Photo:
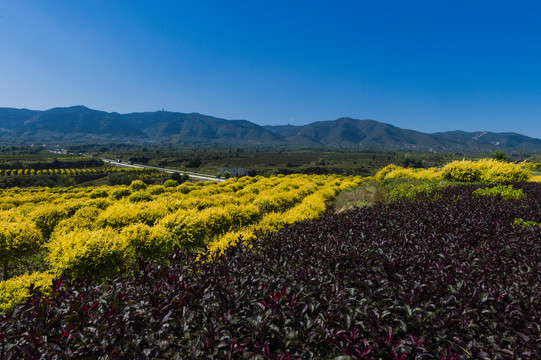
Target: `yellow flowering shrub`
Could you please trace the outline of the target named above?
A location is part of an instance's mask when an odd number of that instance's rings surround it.
[[[12,309],[16,305],[24,301],[29,295],[29,287],[32,283],[36,287],[40,287],[42,291],[47,292],[55,276],[51,273],[47,272],[33,272],[35,273],[18,276],[5,281],[0,282],[0,312]]]
[[[138,212],[139,206],[136,204],[128,203],[124,201],[119,201],[109,207],[99,214],[96,220],[97,227],[104,227],[119,228],[127,226],[133,223],[138,222]]]
[[[483,170],[482,181],[492,184],[506,182],[527,182],[531,177],[530,171],[523,167],[523,163],[516,164],[514,163],[509,163],[493,160],[486,160],[479,163]]]
[[[454,161],[444,166],[442,170],[443,178],[448,180],[464,182],[477,182],[479,181],[491,184],[505,182],[519,182],[528,181],[532,174],[521,164],[508,163],[492,159],[483,159],[476,161]]]
[[[440,169],[433,168],[423,169],[405,168],[391,164],[385,167],[376,173],[375,179],[381,182],[385,180],[392,179],[403,178],[425,180],[445,180],[461,182],[482,182],[492,184],[504,182],[519,182],[528,181],[531,177],[530,171],[525,167],[525,163],[521,163],[517,164],[504,162],[493,159],[483,159],[475,161],[468,161],[466,160],[450,162]]]
[[[120,234],[128,241],[136,256],[142,256],[146,258],[152,258],[156,259],[168,255],[172,250],[171,235],[164,226],[160,225],[152,226],[152,227],[145,224],[140,223],[136,224],[133,224],[123,228]]]
[[[51,236],[52,239],[61,234],[65,234],[74,231],[78,231],[84,229],[90,230],[94,229],[95,225],[95,220],[99,215],[103,211],[95,206],[88,206],[80,209],[71,217],[60,221],[55,228]]]
[[[159,219],[165,216],[169,212],[166,204],[159,202],[151,202],[140,204],[136,204],[120,201],[109,207],[104,211],[100,213],[96,220],[97,227],[102,227],[121,228],[131,224],[140,222],[148,225],[152,225]]]
[[[127,197],[131,195],[131,190],[127,187],[124,186],[120,186],[112,191],[111,191],[110,195],[113,199],[118,200],[123,199],[121,198]]]
[[[253,223],[259,218],[260,214],[260,209],[256,205],[250,204],[244,205],[226,205],[224,208],[231,218],[231,224],[240,228]]]
[[[42,233],[44,238],[48,238],[59,221],[68,217],[68,213],[64,206],[60,205],[42,205],[37,207],[33,212],[29,214],[29,218],[34,221],[34,222],[38,228]]]
[[[255,228],[252,226],[247,226],[241,230],[233,231],[227,233],[221,236],[216,240],[212,242],[208,245],[208,250],[212,252],[219,252],[223,250],[229,246],[235,244],[239,241],[239,237],[242,237],[242,240],[246,240],[250,239],[254,236],[254,232]]]
[[[84,230],[73,232],[58,236],[54,242],[50,242],[44,245],[48,251],[46,258],[53,273],[60,274],[64,272],[72,277],[80,277],[85,276],[100,277],[109,276],[133,261],[134,257],[134,253],[129,241],[124,237],[112,229],[100,229],[98,230]]]
[[[134,192],[147,189],[147,186],[143,181],[139,180],[134,180],[130,185],[130,189],[133,193]]]
[[[17,221],[15,222],[8,219],[0,219],[0,263],[7,269],[8,264],[19,259],[33,254],[38,251],[42,243],[43,238],[41,233],[38,229],[35,224],[27,220]]]
[[[441,171],[435,168],[424,169],[406,168],[398,166],[392,164],[385,167],[377,172],[374,178],[380,182],[386,180],[390,179],[403,178],[424,179],[429,180],[438,180],[442,179],[442,175]]]
[[[199,215],[199,211],[195,209],[181,209],[173,213],[166,216],[157,223],[163,226],[168,230],[172,237],[174,248],[180,248],[184,247],[193,248],[201,245],[207,232],[205,222]]]

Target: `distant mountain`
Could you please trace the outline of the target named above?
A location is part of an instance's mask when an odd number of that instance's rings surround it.
[[[90,109],[82,105],[64,108],[55,108],[44,111],[37,111],[25,109],[0,108],[0,143],[61,142],[138,141],[207,145],[219,144],[228,145],[261,145],[299,147],[320,147],[374,149],[393,149],[400,150],[411,149],[456,152],[490,152],[499,149],[510,150],[541,151],[541,140],[514,133],[469,132],[457,131],[428,134],[405,129],[371,120],[358,120],[350,118],[342,118],[330,121],[320,121],[301,126],[261,126],[245,120],[227,120],[195,113],[188,114],[162,111],[126,114],[110,113]]]
[[[156,141],[193,144],[244,144],[283,143],[280,137],[260,126],[244,120],[228,120],[216,118],[195,113],[187,114],[162,111],[126,114],[110,113],[94,110],[81,106],[75,106],[66,108],[55,108],[44,111],[34,111],[23,109],[0,108],[0,142],[7,143],[25,141],[29,142],[70,141],[84,142],[101,141]]]
[[[137,113],[125,115],[125,118],[133,124],[144,133],[146,137],[167,142],[202,143],[264,143],[283,142],[280,137],[258,125],[245,120],[227,120],[199,114],[197,113],[187,114],[161,111],[152,113]]]
[[[430,135],[410,130],[406,130],[390,125],[371,120],[357,120],[349,118],[341,118],[333,121],[321,121],[302,126],[265,126],[265,128],[278,134],[285,138],[288,142],[301,145],[320,145],[334,147],[389,148],[421,148],[429,147],[436,144],[434,138]]]
[[[532,150],[539,149],[541,145],[541,139],[537,139],[511,132],[501,133],[495,133],[483,131],[475,132],[453,131],[448,132],[436,133],[433,135],[440,139],[471,147],[480,146],[484,145],[507,149],[515,149]]]
[[[494,151],[498,149],[505,149],[509,150],[518,149],[530,151],[541,151],[541,140],[514,133],[493,133],[484,131],[471,133],[460,131],[447,132],[428,134],[416,131],[402,129],[395,126],[371,120],[357,120],[349,118],[341,118],[333,121],[322,121],[300,126],[265,126],[266,129],[280,135],[289,143],[301,146],[357,147],[368,149],[372,148],[403,149],[413,149],[441,151]]]

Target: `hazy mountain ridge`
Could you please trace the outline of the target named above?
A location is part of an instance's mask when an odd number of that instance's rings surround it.
[[[245,120],[228,120],[195,113],[188,114],[163,111],[122,114],[99,111],[82,106],[74,106],[40,111],[24,109],[0,108],[0,142],[7,144],[13,143],[63,141],[68,142],[115,141],[156,141],[174,143],[210,145],[214,144],[235,145],[274,145],[300,147],[311,146],[374,149],[412,149],[442,151],[493,151],[497,149],[541,151],[541,140],[514,133],[470,132],[456,131],[428,134],[412,130],[402,129],[392,125],[372,120],[358,120],[350,118],[342,118],[330,121],[320,121],[300,126],[261,126]]]

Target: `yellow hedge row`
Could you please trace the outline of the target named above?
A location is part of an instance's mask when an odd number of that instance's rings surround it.
[[[104,186],[97,188],[16,188],[0,190],[0,205],[1,225],[4,232],[0,232],[0,257],[15,263],[20,256],[30,256],[42,247],[48,266],[47,278],[64,272],[71,276],[91,275],[97,277],[108,276],[123,268],[131,266],[137,257],[159,258],[167,255],[171,250],[184,247],[197,248],[204,245],[216,251],[237,240],[240,235],[247,239],[256,230],[275,231],[290,223],[319,216],[325,211],[327,202],[335,197],[341,190],[358,185],[363,178],[332,175],[291,175],[266,178],[262,177],[231,179],[222,183],[211,182],[173,186],[147,186],[138,180],[130,186]],[[36,274],[0,282],[5,289],[13,289],[13,299],[24,293],[24,288],[14,284],[25,284],[41,275]]]
[[[461,182],[480,182],[492,184],[506,182],[520,182],[529,181],[532,176],[529,170],[525,167],[525,163],[509,163],[491,159],[483,159],[475,161],[468,161],[466,160],[450,162],[440,169],[433,168],[427,169],[421,169],[405,168],[390,164],[375,174],[376,180],[381,181],[388,179],[405,178],[436,180],[445,180]]]

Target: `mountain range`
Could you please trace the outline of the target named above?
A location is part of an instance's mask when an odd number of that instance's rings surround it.
[[[372,120],[360,120],[349,118],[341,118],[330,121],[320,121],[300,126],[285,125],[281,126],[261,126],[245,120],[228,120],[195,113],[189,114],[163,111],[123,114],[106,112],[90,109],[83,105],[42,111],[24,109],[0,108],[0,144],[98,142],[105,141],[158,142],[197,145],[259,145],[299,147],[322,147],[343,148],[450,151],[493,151],[498,149],[509,150],[541,151],[541,140],[514,133],[474,132],[454,131],[429,134],[402,128]]]

